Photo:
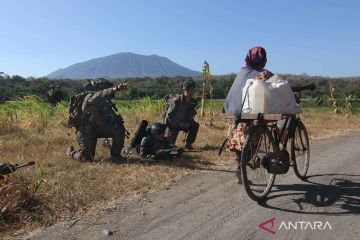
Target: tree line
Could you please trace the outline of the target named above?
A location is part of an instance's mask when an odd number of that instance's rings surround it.
[[[86,79],[80,80],[61,79],[61,80],[43,78],[26,78],[17,75],[13,76],[0,76],[0,102],[2,102],[28,95],[35,95],[45,100],[46,91],[51,87],[59,88],[63,93],[65,99],[69,99],[73,95],[82,92],[84,87],[88,82]],[[152,99],[160,99],[170,93],[176,93],[181,92],[183,82],[190,78],[184,77],[157,77],[155,78],[145,77],[143,78],[126,78],[113,80],[115,84],[124,81],[129,81],[129,90],[119,95],[118,98],[123,100],[130,99],[141,99],[148,96]],[[330,80],[334,85],[339,95],[343,93],[350,94],[356,98],[360,98],[360,77],[338,78],[322,77],[302,75],[282,74],[281,76],[288,81],[293,86],[299,86],[311,83],[316,83],[317,89],[313,92],[304,92],[303,97],[315,98],[320,95],[329,95],[329,86]],[[213,99],[224,99],[226,96],[236,76],[235,74],[228,74],[230,75],[212,76],[211,80],[213,89]],[[192,78],[198,85],[196,95],[200,96],[202,85],[202,81],[201,77]],[[205,87],[209,90],[209,83]]]

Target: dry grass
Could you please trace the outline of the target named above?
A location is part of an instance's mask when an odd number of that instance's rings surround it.
[[[350,131],[360,131],[360,115],[351,115],[347,116],[342,114],[337,114],[326,112],[319,113],[312,110],[306,110],[301,117],[307,128],[310,136],[313,139],[317,139],[341,135],[345,134]]]
[[[0,162],[16,162],[23,163],[35,160],[36,166],[21,170],[9,177],[7,184],[0,185],[0,233],[5,236],[20,234],[33,229],[51,224],[55,222],[77,217],[114,206],[123,199],[163,188],[172,182],[195,170],[213,168],[232,162],[230,154],[226,151],[220,158],[217,154],[218,149],[224,139],[226,124],[219,114],[215,115],[213,128],[204,128],[204,120],[200,120],[201,126],[195,147],[203,151],[198,153],[188,153],[182,158],[145,165],[135,156],[130,157],[127,163],[121,164],[110,163],[108,159],[110,152],[99,144],[95,163],[80,163],[69,160],[65,155],[66,148],[70,145],[77,146],[74,134],[71,130],[65,127],[67,108],[61,105],[50,111],[32,106],[30,114],[25,111],[16,112],[18,117],[14,118],[14,112],[0,111]],[[302,116],[312,138],[323,137],[350,130],[360,130],[359,115],[348,117],[325,113],[318,113],[311,111],[306,111]],[[127,113],[124,117],[126,126],[130,132],[134,131],[141,119],[146,119],[150,121],[161,120],[158,107],[152,107],[157,110],[148,111],[141,109],[138,115],[135,111]],[[181,145],[184,134],[180,134],[177,143]],[[47,116],[52,112],[53,117]]]
[[[0,220],[0,232],[12,231],[17,229],[21,232],[26,230],[22,224],[26,223],[32,228],[51,224],[55,222],[81,215],[85,213],[110,207],[123,198],[162,188],[172,181],[176,180],[188,172],[187,168],[166,164],[160,164],[147,166],[137,163],[137,159],[130,159],[128,163],[119,165],[111,164],[106,157],[110,154],[102,146],[98,146],[97,163],[89,163],[83,164],[69,160],[65,156],[66,147],[74,142],[73,138],[67,136],[67,129],[45,129],[45,135],[33,133],[29,136],[25,133],[6,137],[1,139],[1,150],[0,162],[12,161],[24,163],[32,160],[36,160],[36,168],[30,168],[22,170],[8,178],[11,184],[0,190],[0,209],[4,210]],[[42,172],[41,176],[42,182],[38,191],[35,195],[32,189],[37,179],[36,175],[38,171]],[[12,193],[24,192],[21,198],[13,198]],[[32,203],[36,203],[28,210],[29,204],[21,204],[20,200]],[[12,186],[22,186],[18,189],[14,188],[10,191]],[[38,217],[29,219],[29,214]],[[24,176],[30,179],[24,182]],[[10,203],[12,207],[4,208]],[[13,218],[6,217],[13,215]]]

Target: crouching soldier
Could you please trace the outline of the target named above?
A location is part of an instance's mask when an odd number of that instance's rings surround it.
[[[64,96],[62,91],[61,90],[59,86],[51,85],[50,84],[48,91],[46,93],[46,101],[52,105],[55,106],[63,100],[64,100]]]
[[[121,159],[121,152],[124,145],[125,135],[125,130],[122,117],[116,113],[114,105],[111,101],[115,96],[115,92],[127,89],[127,83],[122,83],[114,88],[112,83],[104,79],[96,79],[89,84],[86,88],[89,92],[81,93],[72,97],[70,102],[69,117],[69,126],[76,128],[77,139],[80,149],[76,151],[72,145],[67,150],[67,156],[75,160],[82,161],[91,161],[94,159],[97,141],[98,138],[112,138],[111,157],[115,160]]]
[[[166,126],[158,122],[154,122],[151,127],[151,135],[147,136],[142,139],[140,147],[140,155],[142,158],[158,160],[161,159],[168,159],[174,156],[180,155],[183,151],[182,149],[178,149],[174,148],[174,146],[169,143],[165,137],[165,132]]]
[[[166,120],[167,129],[166,130],[166,137],[171,144],[175,144],[179,131],[183,131],[187,133],[185,141],[185,149],[192,150],[192,145],[195,141],[199,127],[199,125],[194,119],[196,111],[197,103],[193,98],[195,89],[195,82],[192,80],[187,80],[183,85],[183,93],[177,96],[172,100],[168,109],[165,116]]]

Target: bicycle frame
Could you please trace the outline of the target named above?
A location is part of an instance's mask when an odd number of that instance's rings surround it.
[[[280,143],[282,143],[282,148],[282,149],[286,149],[287,147],[288,141],[294,136],[294,132],[299,121],[301,121],[299,117],[300,116],[290,115],[288,116],[286,116],[284,124],[281,130],[280,134],[278,134],[278,131],[274,131],[273,130],[273,129],[277,129],[278,130],[277,123],[277,122],[272,124],[270,127],[270,130],[272,130],[273,136],[276,144],[279,148],[280,150]],[[282,140],[285,136],[286,132],[286,130],[288,131],[285,140],[282,142]]]

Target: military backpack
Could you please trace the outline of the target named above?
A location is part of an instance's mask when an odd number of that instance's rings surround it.
[[[69,116],[68,121],[68,125],[71,129],[71,127],[80,128],[82,120],[82,106],[85,98],[88,93],[85,92],[72,96],[70,99]]]
[[[164,103],[164,106],[163,115],[162,115],[165,120],[166,116],[166,115],[171,104],[176,101],[179,97],[179,94],[170,94],[166,95],[163,99]]]

